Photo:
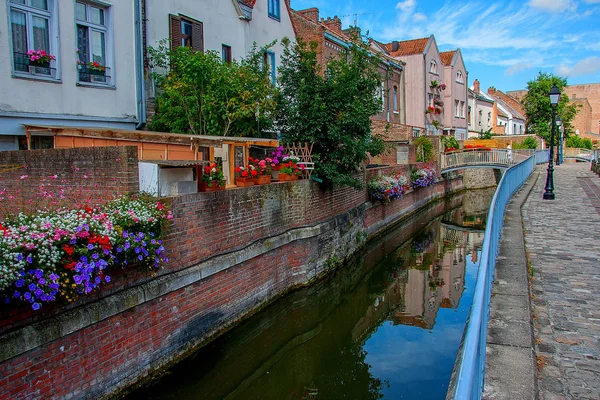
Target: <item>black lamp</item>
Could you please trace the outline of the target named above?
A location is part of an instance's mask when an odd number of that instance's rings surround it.
[[[554,134],[556,127],[556,108],[559,102],[561,92],[554,83],[549,93],[549,96],[552,109],[552,116],[550,148],[550,152],[545,189],[543,196],[543,200],[555,200],[553,174],[554,138]]]
[[[562,161],[563,142],[562,137],[563,139],[562,130],[562,120],[560,116],[556,116],[556,124],[558,132],[559,137],[558,139],[557,154],[556,161],[556,165],[561,165]]]

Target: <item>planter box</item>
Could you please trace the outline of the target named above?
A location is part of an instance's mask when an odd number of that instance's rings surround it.
[[[298,180],[298,176],[293,174],[287,174],[279,172],[279,181],[293,181]]]
[[[235,184],[240,187],[253,186],[254,184],[254,179],[250,177],[239,177],[235,179]]]
[[[271,183],[271,175],[258,175],[254,181],[254,184],[258,185],[262,185]]]

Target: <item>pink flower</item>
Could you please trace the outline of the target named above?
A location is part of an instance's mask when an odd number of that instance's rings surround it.
[[[23,180],[28,178],[30,176],[26,175],[21,175],[20,178],[20,180]]]

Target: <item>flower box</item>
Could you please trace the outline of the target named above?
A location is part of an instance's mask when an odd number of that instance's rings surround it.
[[[236,185],[241,187],[252,186],[254,185],[254,179],[250,177],[237,177],[235,181]]]
[[[209,191],[213,191],[224,190],[225,188],[224,184],[223,186],[219,185],[219,181],[215,180],[208,182],[206,190]]]
[[[255,178],[254,183],[254,184],[258,185],[262,185],[271,183],[271,175],[259,175]]]
[[[278,177],[279,181],[293,181],[298,180],[298,176],[294,174],[288,174],[280,172]]]

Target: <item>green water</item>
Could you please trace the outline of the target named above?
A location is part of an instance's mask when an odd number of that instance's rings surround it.
[[[480,204],[488,204],[493,192],[487,191],[461,195],[433,206],[371,242],[356,257],[327,278],[308,288],[291,293],[170,369],[166,375],[132,393],[128,399],[237,399],[241,400],[288,399],[441,399],[445,397],[471,303],[477,269],[478,248],[482,244],[486,210]]]

